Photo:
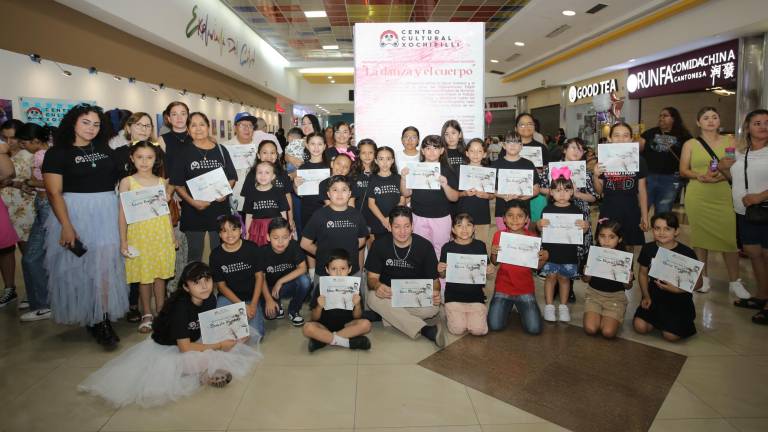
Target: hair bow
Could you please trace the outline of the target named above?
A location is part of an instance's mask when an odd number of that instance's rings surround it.
[[[564,167],[557,167],[552,169],[551,172],[551,176],[553,179],[557,179],[561,177],[565,178],[566,180],[570,180],[572,175],[571,170],[566,166],[562,166]]]
[[[603,217],[605,218],[601,218],[596,221],[598,222],[596,223],[601,224],[605,222],[611,220],[607,217]]]
[[[345,150],[344,151],[337,149],[336,148],[337,154],[344,154],[348,156],[354,163],[355,160],[355,156],[353,152],[348,148]]]

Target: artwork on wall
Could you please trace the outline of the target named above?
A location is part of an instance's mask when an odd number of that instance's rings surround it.
[[[225,138],[225,122],[222,120],[220,123],[220,129],[219,127],[220,133],[220,139],[224,140]]]
[[[231,120],[227,120],[227,140],[230,140],[232,137],[232,122]]]
[[[12,101],[7,99],[0,99],[0,124],[1,124],[8,120],[13,118],[12,105]]]
[[[162,134],[162,130],[164,126],[164,118],[162,113],[156,113],[156,122],[157,134],[158,138]]]
[[[211,125],[209,131],[210,136],[214,138],[215,140],[217,133],[216,134],[217,128],[217,120],[212,118],[211,121]]]
[[[21,119],[22,121],[35,123],[41,125],[45,125],[58,127],[59,124],[64,115],[74,106],[81,103],[95,105],[96,101],[90,100],[54,99],[30,97],[20,97]]]

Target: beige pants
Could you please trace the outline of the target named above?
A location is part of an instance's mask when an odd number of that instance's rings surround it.
[[[420,308],[393,308],[391,305],[391,299],[382,299],[375,295],[375,291],[370,291],[366,293],[366,301],[369,308],[381,315],[383,320],[407,335],[413,339],[419,336],[421,328],[428,325],[427,320],[433,323],[437,320],[439,309],[437,306],[424,307]]]
[[[487,307],[482,303],[471,303],[449,302],[444,305],[447,319],[447,327],[451,334],[458,335],[462,335],[468,331],[474,335],[484,335],[488,333],[487,316]]]

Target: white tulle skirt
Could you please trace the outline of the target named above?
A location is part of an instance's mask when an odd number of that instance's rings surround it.
[[[158,406],[193,394],[202,386],[200,378],[205,378],[204,374],[210,375],[219,370],[229,371],[235,379],[246,377],[254,365],[262,359],[258,346],[239,343],[229,352],[212,350],[181,353],[177,347],[161,345],[148,338],[110,361],[97,371],[92,374],[78,386],[78,390],[102,397],[117,408],[136,403],[143,407]]]

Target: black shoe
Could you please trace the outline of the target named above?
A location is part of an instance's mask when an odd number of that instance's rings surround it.
[[[120,342],[120,339],[118,335],[113,328],[109,319],[105,319],[106,326],[110,334],[110,336],[118,342]]]
[[[362,318],[367,320],[371,322],[377,322],[382,321],[382,319],[381,315],[376,312],[372,310],[364,310],[362,313]]]
[[[428,325],[423,327],[420,331],[421,335],[433,342],[436,342],[437,338],[438,332],[437,326],[433,325]]]
[[[94,326],[95,332],[96,342],[101,345],[107,350],[111,350],[117,347],[117,341],[114,337],[107,324],[108,321],[104,321]]]
[[[308,344],[308,351],[311,353],[326,346],[327,346],[327,344],[310,338]]]
[[[569,290],[568,303],[575,303],[576,300],[575,295],[573,289]]]
[[[353,350],[369,350],[371,347],[370,339],[365,336],[356,336],[358,337],[353,337],[349,339],[349,348]]]
[[[130,307],[125,317],[128,322],[133,323],[137,323],[142,320],[141,319],[141,314],[138,308],[139,307]]]

